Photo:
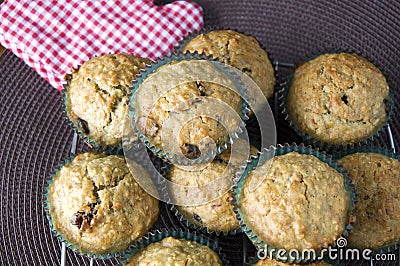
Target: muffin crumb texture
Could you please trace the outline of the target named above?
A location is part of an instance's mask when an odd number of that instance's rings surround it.
[[[214,58],[217,58],[226,64],[238,69],[253,79],[253,80],[259,87],[267,99],[273,96],[275,82],[275,77],[274,70],[266,52],[255,38],[232,30],[215,30],[195,37],[188,42],[182,50],[185,51],[203,53]]]
[[[153,243],[142,249],[138,253],[131,257],[125,265],[130,266],[143,266],[147,265],[162,266],[199,266],[210,265],[214,266],[223,265],[218,255],[211,249],[194,241],[190,241],[185,239],[178,239],[171,237],[167,237],[160,241]]]
[[[77,155],[71,162],[65,164],[56,174],[49,188],[48,195],[48,203],[50,216],[55,229],[67,242],[82,252],[94,254],[109,254],[119,252],[127,248],[129,244],[146,234],[157,218],[159,213],[158,201],[145,192],[136,182],[123,157],[114,155],[107,155],[103,153],[89,152]],[[131,164],[135,175],[142,177],[147,174],[141,166]]]
[[[92,58],[82,64],[78,69],[74,69],[71,78],[66,94],[66,111],[69,119],[82,134],[101,146],[115,146],[120,144],[122,140],[124,127],[126,127],[126,132],[130,132],[127,123],[129,119],[128,106],[131,82],[136,79],[136,75],[150,63],[150,60],[134,56],[130,54],[122,53],[120,54],[108,54]]]
[[[338,161],[348,173],[349,177],[353,180],[359,200],[356,204],[357,218],[349,235],[348,240],[348,246],[360,249],[377,249],[393,245],[400,241],[400,162],[396,159],[377,153],[358,153],[347,155]]]
[[[196,206],[177,206],[177,208],[186,219],[193,224],[200,226],[207,227],[208,230],[215,231],[222,231],[226,232],[240,228],[233,209],[232,201],[229,189],[232,185],[234,176],[233,169],[227,167],[227,164],[216,160],[212,162],[203,169],[194,171],[186,171],[175,166],[172,167],[170,175],[170,180],[174,183],[187,186],[193,186],[193,192],[188,195],[184,195],[184,197],[190,196],[192,197],[196,197],[201,204]],[[224,184],[222,185],[214,185],[221,190],[211,193],[202,186],[204,186],[212,182],[219,177],[223,178],[219,184]],[[179,193],[171,191],[171,194],[175,197],[180,197]],[[198,190],[194,188],[198,186]]]
[[[160,67],[153,73],[148,76],[139,87],[134,97],[135,115],[136,126],[149,142],[154,147],[172,155],[182,155],[190,159],[197,159],[205,152],[215,151],[217,147],[223,147],[229,143],[231,134],[240,128],[243,105],[241,97],[236,91],[233,81],[211,63],[204,60],[182,60],[180,61],[173,61]],[[206,81],[187,81],[194,79],[192,73],[199,73]],[[230,87],[222,85],[227,83]]]
[[[232,154],[231,149],[226,150],[207,165],[201,165],[185,169],[179,166],[172,166],[170,171],[169,178],[173,183],[187,186],[198,187],[198,190],[193,188],[193,192],[189,194],[186,190],[183,196],[176,191],[172,190],[171,195],[176,198],[190,197],[191,199],[195,198],[201,204],[185,206],[176,206],[182,216],[191,223],[198,226],[205,227],[210,231],[227,232],[239,229],[240,227],[233,209],[231,190],[236,173],[246,160],[246,156],[254,155],[259,151],[244,140],[239,138],[235,140],[235,154]],[[210,189],[218,190],[212,192],[204,186],[212,183],[218,180]]]
[[[364,140],[373,135],[384,125],[387,119],[387,105],[389,101],[389,88],[385,78],[381,71],[366,59],[359,55],[343,53],[339,54],[324,54],[303,64],[296,69],[290,84],[290,88],[288,92],[286,106],[290,119],[299,130],[320,141],[331,144],[344,145]]]
[[[294,249],[300,250],[311,249],[319,250],[333,244],[336,239],[340,237],[349,221],[349,214],[351,206],[351,197],[342,174],[314,156],[295,152],[291,152],[286,154],[274,157],[272,163],[264,163],[249,173],[243,183],[239,196],[238,206],[243,220],[248,228],[263,242],[275,248],[282,248],[287,250]],[[253,191],[249,184],[253,177],[261,182]]]

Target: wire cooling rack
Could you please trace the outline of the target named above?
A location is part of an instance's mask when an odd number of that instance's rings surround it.
[[[244,233],[226,236],[216,236],[206,235],[215,241],[221,247],[223,255],[225,254],[230,265],[234,266],[238,265],[250,265],[252,260],[256,258],[256,249]],[[154,226],[152,230],[165,228],[169,230],[177,230],[181,229],[195,231],[194,229],[189,228],[183,223],[172,213],[168,204],[160,203],[161,214],[159,219]],[[400,249],[391,253],[396,255],[396,261],[383,261],[379,262],[369,261],[337,261],[337,265],[359,266],[363,265],[376,266],[380,265],[385,266],[400,266]],[[272,110],[273,111],[278,134],[283,134],[280,130],[281,122],[285,123],[280,111],[278,98],[279,98],[278,92],[285,84],[285,79],[280,79],[281,83],[277,86],[274,98],[269,102]],[[295,64],[275,61],[273,63],[278,80],[283,74],[286,76],[294,70]],[[390,148],[396,153],[396,147],[390,124],[386,128],[387,137],[376,140],[380,146],[384,146]],[[259,147],[260,145],[260,139],[256,121],[252,121],[247,127],[252,144]],[[89,266],[98,265],[99,261],[108,265],[119,265],[119,259],[106,260],[98,260],[91,258],[89,261]],[[64,243],[61,243],[61,255],[60,266],[68,265],[67,260],[67,249]],[[79,138],[75,132],[71,144],[70,154],[76,154]],[[157,160],[157,158],[153,158],[157,168],[160,169],[164,163],[160,160]],[[293,136],[295,140],[299,141],[297,136]]]

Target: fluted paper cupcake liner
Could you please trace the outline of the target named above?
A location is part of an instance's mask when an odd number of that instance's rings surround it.
[[[383,147],[380,147],[375,145],[369,146],[360,144],[355,146],[337,151],[332,156],[337,160],[348,155],[356,153],[375,153],[383,155],[400,161],[400,155],[396,154],[392,149],[388,149]],[[400,248],[400,235],[399,240],[388,243],[380,248],[372,249],[372,255],[387,253],[386,254],[393,252],[399,248]],[[357,189],[356,192],[357,195]]]
[[[125,254],[125,250],[113,253],[96,253],[88,251],[83,250],[77,245],[70,242],[61,234],[57,230],[53,222],[51,213],[50,209],[49,196],[49,191],[54,179],[59,171],[66,165],[72,162],[80,153],[78,153],[69,156],[56,166],[53,170],[51,174],[47,179],[47,184],[44,191],[42,199],[44,203],[44,208],[45,214],[49,224],[51,230],[58,239],[60,241],[65,244],[67,248],[71,249],[72,251],[91,258],[98,259],[109,259],[113,258],[120,257]],[[117,155],[122,156],[120,149],[106,149],[100,148],[88,152],[93,152],[101,154],[112,155]],[[160,217],[155,221],[150,230],[154,230],[157,228],[157,224]]]
[[[273,151],[275,156],[286,154],[292,152],[298,152],[296,153],[311,155],[317,158],[321,161],[327,164],[338,172],[343,176],[346,189],[348,190],[350,196],[349,213],[347,214],[348,222],[340,236],[342,237],[346,237],[352,228],[352,224],[354,221],[355,215],[355,211],[354,207],[356,200],[355,190],[354,186],[343,169],[337,165],[336,161],[332,160],[332,157],[324,152],[320,152],[317,148],[314,149],[310,146],[306,146],[303,144],[298,145],[294,143],[290,145],[286,143],[286,144],[268,148],[264,148],[259,155],[259,156],[248,163],[243,174],[234,188],[233,192],[234,202],[234,209],[242,229],[253,243],[257,249],[264,249],[266,246],[268,255],[272,249],[278,250],[279,248],[269,244],[258,237],[254,231],[246,225],[245,219],[238,205],[240,201],[240,194],[243,187],[243,182],[250,172],[258,167],[258,166],[263,164],[266,160],[271,159],[271,151]],[[313,261],[308,258],[304,258],[300,255],[297,259],[292,258],[290,255],[286,262],[293,263],[307,263]],[[321,256],[321,250],[316,250],[317,257]],[[273,257],[278,260],[283,260],[279,257]],[[330,246],[334,246],[336,244],[332,242]],[[289,254],[288,249],[285,254]],[[276,252],[272,254],[276,256]]]
[[[218,254],[219,257],[223,264],[224,265],[229,265],[229,262],[226,258],[225,254],[223,254],[221,249],[218,245],[216,241],[210,238],[198,233],[194,232],[179,230],[179,231],[163,229],[153,231],[147,234],[139,240],[132,244],[127,251],[125,251],[123,259],[122,264],[123,265],[127,263],[131,257],[138,253],[141,249],[145,248],[151,244],[158,242],[168,237],[172,237],[178,239],[185,239],[190,241],[194,241],[200,244],[208,247]]]
[[[370,145],[378,139],[379,139],[384,132],[387,128],[387,126],[390,122],[393,110],[393,97],[392,88],[389,88],[389,99],[385,102],[386,106],[386,115],[387,113],[386,121],[378,128],[375,131],[372,135],[365,137],[365,140],[355,141],[354,143],[344,144],[338,144],[328,143],[311,136],[301,130],[291,118],[286,107],[287,99],[288,92],[290,88],[291,81],[293,77],[293,73],[288,76],[286,81],[282,84],[281,83],[281,88],[278,92],[278,99],[280,111],[284,116],[284,118],[292,129],[302,138],[304,142],[313,146],[317,147],[322,150],[330,151],[330,152],[341,149],[345,148],[347,149],[359,145]],[[322,55],[327,54],[341,54],[339,53],[357,54],[362,56],[372,63],[379,69],[375,62],[369,60],[368,57],[363,54],[352,51],[346,51],[333,50],[329,51],[319,52],[306,56],[306,59],[295,65],[294,71],[300,66],[305,63],[310,61]]]
[[[153,144],[149,139],[136,125],[137,121],[135,109],[136,109],[135,104],[136,95],[142,83],[155,72],[159,68],[172,62],[179,61],[202,60],[206,60],[210,62],[214,62],[220,72],[222,72],[228,76],[238,89],[240,93],[246,93],[241,90],[243,86],[236,77],[236,74],[230,71],[229,67],[225,66],[217,60],[209,57],[203,54],[194,53],[194,54],[187,53],[183,54],[174,54],[170,56],[167,56],[148,66],[145,71],[138,75],[137,76],[137,80],[133,82],[133,90],[131,95],[129,112],[133,122],[133,126],[136,134],[143,143],[158,157],[171,163],[181,165],[193,165],[211,161],[216,155],[226,150],[233,141],[244,130],[245,126],[244,121],[248,119],[247,114],[249,110],[246,103],[243,100],[242,108],[242,112],[241,116],[242,120],[227,142],[216,147],[216,149],[199,158],[189,159],[184,156],[179,156],[179,155],[166,152],[161,148]]]
[[[115,145],[101,144],[96,140],[92,138],[87,134],[85,134],[79,126],[73,120],[69,117],[68,112],[69,107],[67,101],[67,95],[74,71],[78,71],[82,65],[78,65],[69,71],[71,72],[66,73],[64,77],[63,90],[62,89],[63,99],[62,103],[63,107],[63,111],[66,119],[71,128],[77,133],[80,138],[84,140],[90,147],[97,147],[105,149],[109,149],[122,150],[123,142],[122,144],[123,138],[121,142]],[[101,56],[106,54],[101,54],[99,55],[94,55],[93,58]],[[143,69],[140,69],[139,72],[143,72]],[[135,143],[130,143],[130,145],[135,145]],[[136,142],[139,140],[135,140],[132,142]],[[111,52],[107,54],[112,54]],[[126,143],[123,145],[127,145]],[[87,59],[89,60],[92,58]]]

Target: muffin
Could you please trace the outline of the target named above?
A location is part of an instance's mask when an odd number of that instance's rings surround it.
[[[134,113],[136,126],[139,132],[144,139],[146,144],[161,157],[165,156],[170,160],[177,156],[182,156],[180,158],[193,160],[212,152],[222,151],[230,141],[230,135],[238,130],[242,124],[242,117],[243,103],[234,83],[227,75],[215,68],[212,62],[206,60],[186,59],[180,60],[176,59],[160,66],[141,82],[133,96]],[[203,80],[193,81],[201,77]]]
[[[232,199],[230,189],[236,176],[236,173],[247,158],[238,159],[243,155],[249,153],[255,155],[258,149],[248,144],[242,139],[237,139],[233,145],[237,145],[239,151],[235,151],[236,154],[231,156],[231,150],[226,150],[219,156],[206,166],[196,166],[188,168],[184,168],[179,166],[172,166],[169,175],[169,180],[174,183],[180,185],[198,187],[202,187],[202,189],[193,189],[192,193],[188,193],[188,191],[184,189],[184,195],[181,194],[172,187],[171,192],[172,197],[182,199],[188,197],[199,204],[196,205],[189,203],[185,206],[174,206],[177,210],[178,217],[181,216],[191,224],[197,227],[205,227],[208,232],[226,233],[241,229],[233,210]],[[224,178],[219,184],[211,187],[214,189],[219,189],[219,191],[212,192],[204,186],[210,183],[220,177]]]
[[[324,54],[299,66],[294,72],[287,95],[286,106],[289,118],[297,129],[320,142],[335,145],[345,145],[365,140],[375,134],[385,123],[388,117],[386,104],[389,100],[389,88],[384,76],[378,68],[360,55],[341,53],[339,54]]]
[[[349,176],[353,181],[360,200],[356,204],[357,218],[348,237],[348,246],[360,249],[370,249],[374,250],[396,244],[400,239],[400,164],[399,160],[382,154],[370,152],[360,152],[345,156],[338,161],[348,173]]]
[[[130,90],[129,86],[139,73],[151,61],[129,54],[122,53],[118,54],[108,54],[92,58],[85,62],[77,69],[73,69],[71,74],[66,76],[70,80],[65,93],[65,104],[67,116],[79,133],[101,146],[115,146],[120,145],[124,134],[124,127],[128,136],[133,136],[133,130],[130,130],[130,124],[126,124],[129,120],[128,105]]]
[[[127,248],[131,243],[144,235],[158,218],[159,210],[158,201],[149,195],[136,183],[134,175],[139,178],[147,175],[146,171],[139,165],[135,165],[131,161],[131,169],[127,166],[124,157],[120,156],[94,152],[87,152],[76,156],[72,161],[67,163],[58,170],[48,188],[47,195],[47,206],[50,220],[56,233],[73,248],[84,254],[94,255],[115,254]]]
[[[296,266],[301,266],[298,264],[292,264],[275,260],[276,259],[274,259],[267,258],[263,260],[259,260],[253,265],[256,266],[291,266],[289,265]],[[317,261],[319,262],[315,262],[307,264],[302,264],[300,265],[315,266],[330,266],[330,264],[326,262],[322,261]]]
[[[236,195],[236,202],[238,210],[238,216],[246,232],[259,248],[264,248],[267,244],[269,248],[275,248],[288,250],[295,249],[301,252],[307,249],[320,250],[331,245],[346,231],[352,206],[352,197],[344,176],[337,170],[315,156],[292,151],[281,155],[277,155],[273,159],[263,162],[254,169],[248,168],[249,172],[239,183]],[[259,180],[259,184],[249,185],[252,179]],[[305,258],[297,258],[296,262],[301,261]],[[257,159],[253,163],[258,163]]]
[[[266,52],[255,38],[232,30],[217,30],[202,34],[201,34],[193,38],[184,46],[183,51],[188,51],[192,53],[196,52],[205,54],[217,58],[226,64],[236,68],[251,77],[261,90],[264,95],[267,99],[273,96],[274,88],[276,80],[275,79],[274,70]]]
[[[125,265],[128,266],[142,266],[149,265],[158,266],[156,265],[165,266],[196,266],[213,265],[211,266],[223,265],[218,255],[211,249],[194,241],[190,241],[185,239],[177,239],[173,237],[167,237],[158,242],[152,243],[131,257]]]

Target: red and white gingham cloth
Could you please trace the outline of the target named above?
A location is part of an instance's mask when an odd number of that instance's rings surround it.
[[[155,59],[169,53],[182,37],[202,27],[203,23],[203,15],[201,7],[196,3],[184,1],[178,1],[162,6],[155,6],[152,0],[96,1],[71,0],[67,1],[41,1],[19,0],[17,1],[6,1],[0,5],[0,43],[6,48],[12,51],[34,69],[55,88],[62,90],[63,77],[72,67],[76,67],[93,56],[109,53],[129,52],[139,56]]]

